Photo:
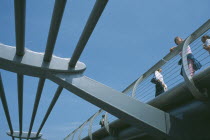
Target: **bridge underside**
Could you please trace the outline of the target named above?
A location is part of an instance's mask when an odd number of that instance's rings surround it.
[[[208,30],[210,29],[210,19],[197,30],[193,33],[176,48],[174,52],[168,54],[144,74],[128,88],[132,91],[132,96],[130,97],[84,75],[86,67],[84,63],[78,61],[108,1],[109,0],[97,0],[88,19],[83,31],[76,46],[71,58],[60,58],[53,55],[55,45],[61,22],[66,3],[66,0],[55,0],[55,2],[45,53],[37,53],[25,48],[25,26],[26,0],[14,0],[15,12],[16,47],[0,44],[0,68],[17,74],[18,111],[19,121],[19,131],[14,131],[7,102],[6,94],[4,90],[4,79],[0,78],[0,97],[9,129],[8,135],[14,140],[15,138],[24,139],[37,139],[41,140],[41,132],[48,118],[64,88],[76,95],[100,108],[100,113],[102,109],[121,119],[114,122],[109,125],[105,124],[105,128],[99,130],[92,134],[90,124],[88,136],[82,140],[91,139],[141,139],[153,139],[192,140],[193,138],[210,139],[209,135],[202,135],[210,129],[208,120],[209,114],[209,102],[207,97],[204,93],[209,93],[210,71],[209,67],[202,72],[192,78],[189,74],[188,63],[185,51],[189,44],[193,42]],[[138,84],[151,75],[158,69],[180,53],[182,50],[183,75],[185,82],[171,89],[164,94],[151,101],[146,104],[134,98],[135,89]],[[24,75],[38,77],[39,81],[37,89],[28,132],[23,132],[23,99]],[[59,85],[56,90],[37,132],[32,133],[34,123],[46,78]],[[81,134],[83,128],[86,123],[93,120],[95,116],[99,114],[96,113],[78,128],[67,136],[64,140],[67,140],[79,130]],[[76,139],[81,139],[80,134]],[[192,115],[197,118],[192,118]]]
[[[209,99],[204,102],[194,99],[190,92],[185,83],[181,83],[160,96],[148,102],[148,104],[155,107],[167,112],[172,115],[190,124],[188,129],[191,129],[191,132],[187,135],[191,135],[189,139],[196,140],[205,140],[210,139],[210,133],[207,132],[210,128],[210,119],[209,121],[210,113],[210,103]],[[157,140],[160,138],[151,136],[142,129],[138,129],[128,124],[124,121],[120,120],[117,120],[109,124],[112,132],[113,136],[108,133],[104,127],[100,129],[93,133],[93,137],[96,139],[109,140],[118,140],[116,139],[125,140]],[[210,94],[210,67],[209,67],[203,71],[195,76],[194,78],[196,85],[199,89],[207,88],[209,96]],[[89,140],[89,137],[86,137],[81,140]]]

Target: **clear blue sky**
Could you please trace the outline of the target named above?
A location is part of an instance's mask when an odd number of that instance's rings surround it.
[[[168,53],[170,47],[174,46],[173,40],[176,35],[185,38],[210,18],[209,12],[210,0],[178,0],[174,1],[168,0],[110,0],[107,5],[79,61],[86,63],[87,69],[84,74],[119,91],[121,91],[160,59]],[[63,139],[66,135],[83,122],[99,109],[95,106],[83,100],[66,90],[64,90],[42,131],[43,137],[49,140],[56,140]],[[54,54],[61,57],[71,57],[73,51],[77,43],[84,26],[94,4],[95,0],[68,0],[65,10],[60,30],[56,44]],[[53,0],[27,0],[26,17],[26,37],[25,46],[33,51],[44,52],[45,49],[54,2]],[[15,46],[14,4],[12,0],[0,0],[0,42],[8,45]],[[8,102],[14,130],[18,129],[17,85],[16,74],[0,70],[4,81],[6,95]],[[24,99],[24,131],[28,131],[36,90],[38,82],[38,78],[25,76]],[[57,85],[50,81],[47,81],[43,92],[36,119],[33,131],[36,131],[40,124],[56,89]],[[0,139],[6,140],[11,138],[6,136],[5,132],[9,130],[3,111],[2,105],[0,103]]]

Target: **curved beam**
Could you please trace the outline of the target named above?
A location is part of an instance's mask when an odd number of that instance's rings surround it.
[[[7,135],[15,138],[26,139],[37,139],[41,138],[42,134],[37,135],[37,133],[32,132],[30,135],[30,137],[28,137],[28,133],[27,132],[23,132],[15,131],[13,132],[15,133],[7,132]]]
[[[73,134],[74,136],[74,132],[75,134],[80,128],[81,127],[82,127],[84,123],[88,122],[94,115],[92,116],[86,121],[82,124],[76,129],[64,138],[64,140],[65,140],[69,139]]]
[[[77,132],[78,131],[75,131],[72,136],[72,139],[70,140],[74,140],[74,137]]]
[[[93,140],[92,133],[92,128],[93,120],[104,111],[101,109],[99,111],[94,114],[90,120],[89,128],[88,129],[88,135],[90,139],[91,140]]]
[[[202,100],[206,100],[208,96],[207,92],[206,91],[202,93],[202,91],[201,93],[195,85],[191,75],[190,72],[188,65],[187,54],[188,45],[189,45],[192,39],[192,37],[190,36],[184,41],[183,45],[182,54],[182,60],[183,72],[183,76],[187,85],[188,88],[192,94],[196,99]]]
[[[79,140],[81,140],[81,136],[84,126],[89,122],[87,121],[79,128],[78,132],[79,130],[78,139]]]
[[[106,112],[105,115],[105,119],[104,126],[107,132],[111,135],[109,125],[108,116],[108,112]]]
[[[38,77],[45,77],[47,74],[52,73],[70,73],[68,74],[77,73],[82,73],[86,68],[85,64],[81,62],[78,62],[75,68],[69,68],[68,62],[69,64],[69,59],[53,56],[51,62],[45,62],[43,61],[44,53],[40,53],[34,52],[30,50],[26,49],[25,52],[24,56],[18,56],[15,54],[16,50],[16,48],[2,44],[0,44],[0,68],[10,71],[15,72],[21,74]]]
[[[162,67],[165,63],[171,59],[182,51],[182,45],[184,44],[180,44],[173,52],[171,52],[164,57],[146,72],[142,75],[136,80],[132,83],[125,89],[124,88],[123,92],[127,92],[131,90],[133,90],[132,95],[133,96],[135,96],[135,88],[133,88],[142,82],[140,81],[142,81],[150,75],[158,68]],[[204,33],[209,29],[210,29],[210,19],[207,21],[199,28],[194,32],[192,33],[190,43],[194,41],[200,36]]]

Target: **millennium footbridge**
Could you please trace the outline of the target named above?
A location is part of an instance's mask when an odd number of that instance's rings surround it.
[[[210,20],[207,21],[187,37],[174,51],[169,53],[160,60],[142,75],[120,92],[90,78],[85,75],[86,65],[78,60],[79,59],[108,1],[109,0],[97,0],[94,6],[78,42],[71,58],[64,58],[56,57],[53,53],[62,18],[66,3],[66,0],[55,0],[55,3],[45,52],[41,53],[30,50],[25,47],[25,26],[26,0],[15,0],[15,20],[16,42],[16,47],[4,44],[0,44],[0,68],[6,71],[16,73],[17,77],[18,107],[19,129],[14,130],[11,118],[11,113],[8,107],[8,103],[10,99],[5,91],[4,80],[0,75],[0,96],[5,118],[6,118],[9,130],[6,135],[12,139],[27,139],[44,140],[41,132],[48,118],[64,88],[101,109],[91,116],[77,128],[66,136],[64,136],[64,140],[98,140],[102,139],[105,140],[157,140],[161,139],[184,140],[205,140],[210,139],[209,128],[210,130],[210,104],[209,100],[210,88],[210,57],[207,51],[202,48],[201,36],[210,34]],[[23,100],[24,76],[30,76],[39,78],[38,86],[36,90],[36,95],[28,132],[23,131]],[[36,132],[32,132],[43,89],[46,80],[50,80],[58,85],[53,98]],[[165,93],[155,97],[154,86],[150,81],[155,71],[161,67],[163,70],[163,74],[169,88]],[[194,76],[190,76],[186,53],[188,45],[190,45],[194,55],[202,64],[202,68],[198,70]],[[181,56],[182,59],[183,69],[183,76],[180,75],[180,66],[176,65]],[[100,127],[99,122],[103,114],[105,117],[104,122],[104,126]]]

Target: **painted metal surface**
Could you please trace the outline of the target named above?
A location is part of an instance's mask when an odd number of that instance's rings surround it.
[[[84,126],[87,124],[88,124],[89,121],[87,121],[78,129],[79,133],[78,136],[78,140],[81,140],[81,135],[83,131]]]
[[[100,115],[103,111],[101,108],[98,112],[96,112],[90,120],[88,131],[88,135],[90,139],[91,140],[93,140],[92,131],[93,122],[96,117]]]
[[[50,104],[50,106],[49,106],[47,111],[41,124],[37,132],[37,136],[38,136],[42,129],[49,116],[51,112],[59,97],[63,89],[60,85],[57,89],[55,94]]]
[[[15,72],[21,74],[38,77],[43,77],[48,74],[51,73],[79,73],[83,72],[86,68],[85,64],[81,62],[77,62],[77,64],[75,68],[69,68],[68,63],[69,63],[69,59],[65,58],[61,58],[59,57],[53,56],[51,62],[45,62],[43,61],[44,53],[39,53],[31,51],[32,50],[25,49],[25,53],[24,56],[17,56],[15,52],[16,52],[16,49],[17,48],[6,45],[0,44],[0,64],[1,62],[0,68],[5,69],[5,70]]]
[[[154,71],[161,67],[171,59],[182,51],[184,43],[184,41],[182,44],[178,45],[178,47],[172,52],[168,54],[162,59],[158,62],[146,72],[141,76],[125,89],[124,88],[123,93],[128,93],[131,89],[132,91],[132,97],[135,98],[136,89],[139,84],[145,79],[153,73],[156,72]],[[204,33],[209,29],[210,29],[210,20],[209,20],[203,24],[203,25],[190,35],[191,39],[190,39],[189,43],[192,43],[194,41],[200,36]],[[190,84],[189,86],[189,88],[192,83],[188,83]]]
[[[189,65],[188,67],[187,52],[188,46],[192,39],[190,35],[184,42],[182,52],[182,58],[183,72],[183,76],[187,85],[188,88],[191,92],[193,96],[197,99],[202,100],[207,100],[208,95],[206,91],[207,90],[203,90],[206,92],[200,92],[195,85],[191,75],[190,72]]]
[[[172,115],[177,117],[178,118],[182,118],[185,116],[191,117],[193,119],[197,120],[198,116],[202,116],[205,117],[205,114],[208,113],[210,114],[209,107],[209,102],[204,102],[204,103],[195,99],[194,99],[185,82],[183,80],[183,82],[171,89],[167,91],[167,92],[148,102],[148,104],[155,107],[170,113]],[[204,85],[209,88],[209,95],[210,93],[210,88],[208,84],[210,81],[210,67],[209,67],[202,71],[198,74],[193,77],[193,81],[194,80],[196,85],[200,87]],[[145,132],[140,129],[136,129],[136,127],[131,126],[127,129],[123,130],[119,132],[118,137],[121,137],[120,138],[124,136],[129,137],[143,135],[141,134],[145,135]],[[118,119],[118,120],[114,121],[109,124],[112,127],[117,128],[122,127],[126,125],[127,126],[126,122],[122,121]],[[97,136],[105,132],[100,130],[98,130],[92,133],[93,136]],[[88,140],[88,137],[86,137],[82,140]],[[110,138],[107,134],[104,138],[106,137]],[[117,126],[119,125],[117,124],[125,124],[123,125]],[[196,127],[192,127],[195,128],[196,130]],[[131,128],[131,130],[128,129]],[[132,130],[134,130],[135,127],[135,131]],[[195,106],[194,104],[195,101]]]
[[[155,71],[156,70],[164,65],[168,61],[181,52],[183,48],[184,42],[177,46],[177,47],[174,51],[168,54],[159,61],[146,72],[136,80],[123,91],[126,91],[133,90],[132,95],[133,98],[135,95],[136,87],[145,79],[150,75],[154,73]],[[189,36],[190,38],[190,39],[188,43],[189,44],[196,40],[196,39],[204,33],[209,29],[210,29],[210,20],[207,21],[199,28]]]
[[[66,4],[66,0],[55,0],[55,2],[52,18],[49,32],[48,37],[45,53],[44,57],[44,61],[50,62],[49,61],[51,60],[54,48],[57,38],[57,37],[59,30],[63,15]]]
[[[106,112],[105,115],[105,119],[104,126],[107,132],[111,135],[112,135],[110,131],[109,123],[108,118],[108,112]]]
[[[12,125],[9,111],[7,101],[5,94],[3,83],[1,76],[1,73],[0,76],[0,98],[2,102],[3,107],[7,121],[11,134],[13,134],[13,129]]]
[[[32,115],[29,128],[28,135],[29,136],[30,136],[33,126],[37,111],[39,104],[43,89],[45,81],[45,80],[46,79],[43,78],[39,79],[39,81],[36,95],[35,102],[34,103]]]
[[[87,22],[71,59],[60,58],[52,55],[63,14],[65,8],[66,0],[56,0],[50,29],[45,53],[40,53],[34,52],[25,48],[25,20],[26,0],[15,0],[15,9],[16,43],[16,48],[1,44],[0,45],[0,68],[17,73],[18,75],[18,87],[19,119],[19,132],[14,132],[13,130],[3,86],[2,80],[0,76],[0,95],[9,127],[10,131],[8,135],[19,138],[36,138],[41,137],[40,133],[55,104],[61,93],[63,87],[75,94],[95,105],[107,111],[133,126],[140,129],[144,129],[145,132],[153,136],[163,137],[176,136],[181,133],[176,131],[171,133],[171,128],[176,124],[177,129],[180,131],[187,127],[183,123],[167,113],[149,105],[140,102],[134,99],[130,98],[119,92],[87,77],[82,75],[86,68],[85,64],[78,61],[106,5],[109,0],[97,0]],[[40,78],[35,101],[29,129],[29,132],[22,132],[23,84],[23,75],[35,76]],[[186,57],[184,59],[184,54],[186,51],[186,46],[196,39],[208,29],[210,28],[210,20],[209,20],[197,30],[183,43],[177,47],[174,52],[168,54],[123,91],[126,92],[132,90],[132,97],[135,97],[136,88],[142,81],[153,73],[157,69],[164,65],[169,60],[175,56],[181,51],[184,53],[182,55],[183,59],[183,64],[187,64]],[[31,133],[32,130],[38,107],[45,81],[45,79],[50,79],[59,85],[54,97],[39,128],[38,133]],[[203,94],[199,92],[192,79],[189,75],[186,67],[184,67],[184,75],[187,86],[194,96],[198,99],[203,99]],[[92,139],[91,125],[95,117],[103,111],[100,110],[91,117],[78,128],[69,135],[66,139],[72,136],[72,140],[79,129],[80,132],[78,138],[81,139],[80,137],[84,126],[90,121],[90,129],[88,135]],[[106,131],[109,132],[109,127],[107,119],[107,114],[106,112],[105,127]]]
[[[72,139],[70,140],[74,140],[74,137],[77,132],[78,131],[75,131],[72,136]]]
[[[74,137],[74,136],[76,132],[76,131],[80,129],[80,127],[82,127],[85,122],[86,124],[86,120],[83,124],[82,124],[76,129],[63,139],[66,140],[68,140],[71,136]],[[94,115],[92,115],[87,121],[90,121]],[[72,137],[72,139],[73,139],[73,138]]]
[[[83,51],[92,33],[101,15],[108,1],[109,0],[96,0],[96,2],[90,15],[81,35],[78,43],[77,44],[73,54],[69,63],[69,65],[72,69],[73,68],[75,67],[77,62]]]
[[[33,132],[31,133],[29,137],[28,138],[28,133],[26,132],[22,132],[21,135],[19,131],[14,131],[14,133],[7,132],[7,135],[14,137],[15,138],[26,139],[30,138],[28,139],[37,139],[41,138],[42,134],[39,134],[37,137],[37,133]]]
[[[112,114],[125,121],[132,125],[136,126],[138,128],[144,128],[146,132],[150,134],[155,136],[164,137],[168,135],[168,130],[166,129],[170,127],[170,122],[166,121],[166,117],[176,122],[177,121],[177,125],[179,124],[178,120],[177,120],[168,114],[163,111],[160,110],[131,98],[129,98],[125,95],[115,90],[89,78],[85,76],[73,75],[72,76],[61,74],[59,75],[55,75],[50,78],[49,79],[62,86],[71,92],[76,94],[76,95],[93,104],[103,109],[104,110],[108,111]]]
[[[16,53],[19,57],[20,56],[24,55],[25,39],[25,26],[26,4],[26,0],[14,0],[15,12],[15,23],[16,39]]]
[[[22,133],[22,129],[23,121],[22,123],[23,117],[23,85],[24,79],[23,75],[19,74],[17,74],[17,78],[18,92],[18,103],[19,117],[19,124],[20,136]]]

